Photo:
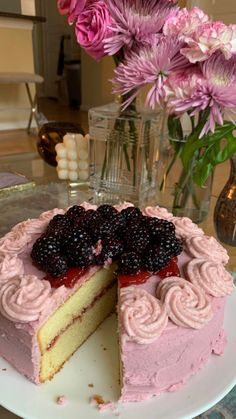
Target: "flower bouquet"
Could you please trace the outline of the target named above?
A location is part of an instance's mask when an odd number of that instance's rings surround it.
[[[122,159],[113,158],[114,148],[109,146],[109,155],[105,154],[99,180],[105,179],[110,174],[114,177],[113,169],[126,165],[126,173],[132,170],[136,185],[150,181],[153,171],[146,168],[156,166],[164,167],[158,180],[159,202],[165,197],[165,206],[172,207],[173,212],[178,215],[184,215],[190,201],[196,213],[201,213],[203,198],[197,194],[197,187],[204,191],[206,187],[206,182],[213,172],[216,165],[230,158],[236,150],[235,125],[236,87],[236,25],[226,25],[221,22],[212,21],[203,11],[196,7],[190,10],[178,8],[176,0],[80,0],[58,0],[60,12],[68,15],[69,23],[75,22],[75,29],[78,42],[92,57],[99,60],[106,55],[112,55],[117,65],[113,79],[113,92],[120,95],[123,99],[113,124],[107,123],[106,140],[110,136],[117,141],[123,138],[120,153]],[[158,117],[160,143],[158,149],[154,148],[148,138],[144,143],[140,137],[140,132],[149,132],[152,125],[152,132],[156,126],[149,121],[136,125],[125,117],[122,123],[118,117],[134,111],[137,94],[144,86],[149,86],[145,103],[159,115],[162,108],[162,118]],[[144,157],[144,165],[138,164],[141,149]],[[127,173],[121,177],[118,190],[125,181]],[[168,184],[171,178],[171,195],[167,198]],[[131,147],[127,139],[128,132],[132,135]],[[171,161],[166,157],[171,149]],[[162,166],[164,161],[169,161],[167,167]],[[119,135],[113,135],[118,126]]]

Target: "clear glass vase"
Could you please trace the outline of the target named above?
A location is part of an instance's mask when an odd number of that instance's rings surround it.
[[[150,204],[155,203],[157,184],[157,165],[159,137],[161,114],[142,111],[137,110],[134,103],[127,110],[122,112],[118,103],[111,104],[91,109],[89,113],[90,155],[90,186],[93,196],[94,202],[98,204],[105,203],[110,203],[112,204],[124,201],[129,201],[140,207]]]
[[[174,139],[170,139],[166,131],[162,136],[160,141],[158,169],[158,184],[157,199],[158,205],[165,207],[176,216],[185,216],[191,218],[196,223],[202,222],[208,214],[211,196],[212,188],[213,175],[210,175],[204,185],[201,187],[194,182],[193,177],[193,171],[195,160],[199,157],[195,155],[190,163],[188,172],[184,169],[181,161],[180,154],[185,142]]]

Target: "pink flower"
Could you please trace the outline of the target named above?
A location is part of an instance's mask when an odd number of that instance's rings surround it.
[[[68,18],[69,23],[73,23],[84,8],[85,4],[87,0],[58,0],[57,3],[59,11],[62,15],[66,15],[70,16]]]
[[[126,62],[120,64],[115,71],[115,78],[112,80],[115,85],[114,92],[119,93],[124,95],[131,92],[132,94],[125,103],[126,107],[130,103],[138,93],[138,89],[147,84],[151,84],[151,88],[147,96],[147,102],[153,109],[156,104],[160,104],[165,95],[164,84],[170,72],[176,71],[188,65],[188,61],[180,53],[180,49],[183,44],[174,37],[162,37],[157,45],[151,46],[144,48],[139,52],[131,55]]]
[[[168,36],[175,35],[180,37],[181,39],[186,40],[186,38],[193,33],[200,27],[205,23],[209,21],[209,17],[202,10],[197,7],[193,7],[190,11],[185,8],[181,9],[175,14],[167,18],[166,22],[163,28],[163,33]]]
[[[123,48],[125,53],[128,51],[136,52],[138,48],[156,43],[156,37],[161,31],[167,16],[179,9],[175,5],[176,1],[162,0],[158,1],[154,0],[108,0],[108,4],[113,21],[111,28],[111,35],[105,41],[105,51],[110,55],[114,55]]]
[[[90,56],[97,60],[99,60],[106,54],[104,50],[104,40],[109,36],[110,32],[109,28],[112,23],[112,21],[106,2],[102,0],[95,1],[91,1],[87,4],[82,12],[78,17],[76,24],[76,34],[78,43],[81,45]]]
[[[230,25],[228,26],[221,22],[208,22],[203,25],[197,28],[195,32],[191,34],[191,36],[185,38],[185,41],[188,45],[182,49],[181,53],[188,58],[190,62],[194,63],[200,61],[204,61],[217,51],[221,51],[224,55],[226,59],[231,58],[232,54],[236,52],[236,25]]]
[[[236,57],[226,60],[222,53],[216,53],[201,64],[201,70],[194,67],[192,72],[176,74],[170,77],[165,86],[166,95],[168,108],[171,113],[175,113],[180,116],[186,112],[191,112],[192,117],[200,112],[209,109],[209,117],[200,135],[201,137],[210,131],[214,133],[216,124],[223,125],[225,118],[234,122],[233,114],[235,113],[232,109],[236,107]]]

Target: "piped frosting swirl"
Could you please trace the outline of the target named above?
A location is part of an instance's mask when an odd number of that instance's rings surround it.
[[[16,256],[18,255],[5,254],[0,252],[0,286],[11,278],[17,276],[22,275],[24,272],[24,267],[23,263],[21,259]]]
[[[161,302],[146,291],[135,287],[129,287],[127,288],[121,289],[121,305],[120,310],[121,316],[121,320],[125,333],[125,338],[128,340],[134,341],[140,344],[149,344],[159,337],[167,325],[168,319],[165,307]]]
[[[38,320],[42,311],[45,307],[46,299],[48,307],[51,290],[50,282],[43,280],[39,280],[35,275],[26,275],[12,278],[2,285],[0,289],[0,312],[7,318],[12,321],[23,323]]]
[[[197,329],[201,328],[212,319],[213,314],[210,302],[205,293],[202,289],[186,281],[187,280],[175,276],[166,278],[159,283],[156,290],[157,296],[166,306],[169,318],[178,326],[187,327]]]
[[[24,229],[23,231],[21,227],[19,227],[14,230],[12,230],[1,239],[0,246],[0,251],[1,253],[10,254],[19,254],[23,252],[26,248],[31,239],[31,236],[27,234],[25,230]]]
[[[194,236],[187,239],[185,243],[187,252],[192,256],[196,258],[203,258],[211,260],[220,263],[227,264],[229,260],[228,254],[225,248],[219,244],[214,237],[210,237],[205,235],[198,236]]]
[[[193,236],[199,235],[200,236],[204,235],[204,233],[202,229],[198,227],[195,223],[193,223],[191,219],[187,217],[174,217],[171,221],[174,223],[176,236],[181,239],[184,239],[189,238]]]
[[[121,212],[122,210],[130,207],[134,207],[135,206],[131,203],[124,201],[125,202],[115,205],[114,204],[114,208],[118,210],[117,211]]]
[[[169,212],[167,212],[169,211],[165,208],[157,206],[153,207],[151,207],[149,206],[144,209],[142,213],[146,216],[153,217],[170,221],[171,220],[172,222],[173,214]]]
[[[215,297],[221,297],[225,296],[229,294],[233,291],[233,279],[231,275],[226,271],[224,267],[221,263],[217,263],[213,261],[200,258],[195,258],[188,263],[186,267],[186,273],[188,278],[193,284],[202,288],[206,293],[211,295]]]
[[[54,216],[60,214],[62,215],[66,212],[62,209],[56,208],[53,209],[48,211],[43,212],[39,217],[40,220],[44,220],[49,222]]]

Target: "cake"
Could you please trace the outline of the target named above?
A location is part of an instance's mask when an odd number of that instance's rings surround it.
[[[31,219],[18,224],[0,240],[0,355],[36,385],[52,379],[70,357],[114,309],[117,303],[120,355],[121,387],[121,401],[138,401],[147,399],[162,392],[176,390],[181,386],[206,363],[212,353],[222,355],[226,342],[223,326],[226,296],[233,291],[233,279],[224,267],[228,260],[227,251],[212,237],[206,236],[203,231],[188,218],[175,217],[165,209],[158,207],[149,207],[142,211],[127,203],[112,207],[108,205],[97,207],[87,203],[64,210],[56,209],[43,213],[36,219]]]

